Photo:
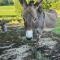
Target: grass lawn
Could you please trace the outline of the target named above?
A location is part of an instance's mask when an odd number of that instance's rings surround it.
[[[60,17],[58,17],[56,24],[56,26],[53,31],[54,32],[58,34],[60,34]]]
[[[0,16],[12,15],[16,15],[15,6],[0,6]]]
[[[58,12],[56,13],[60,14],[60,9],[59,9],[55,11]]]

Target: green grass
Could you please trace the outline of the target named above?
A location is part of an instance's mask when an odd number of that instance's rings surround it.
[[[54,32],[58,34],[60,34],[60,17],[57,19],[56,26],[53,31]]]
[[[16,6],[14,5],[10,5],[12,6],[0,6],[0,19],[10,20],[14,20],[15,19],[16,21],[18,14],[18,12],[16,10]],[[17,18],[19,19],[23,18],[21,17],[21,16]]]
[[[6,16],[11,15],[16,15],[16,11],[15,6],[0,6],[0,16],[5,16],[8,15]]]

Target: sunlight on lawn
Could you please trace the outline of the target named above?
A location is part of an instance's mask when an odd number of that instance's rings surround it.
[[[54,32],[58,34],[60,34],[60,17],[57,19],[56,26],[53,31]]]
[[[56,13],[60,14],[60,9],[55,11],[58,12]]]

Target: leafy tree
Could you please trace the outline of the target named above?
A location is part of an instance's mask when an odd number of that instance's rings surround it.
[[[56,8],[57,7],[60,5],[60,0],[43,0],[42,5],[44,9]]]

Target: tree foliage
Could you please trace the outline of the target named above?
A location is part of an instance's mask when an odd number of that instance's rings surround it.
[[[60,7],[60,0],[43,0],[42,5],[44,9],[48,9],[52,8],[56,9]]]

